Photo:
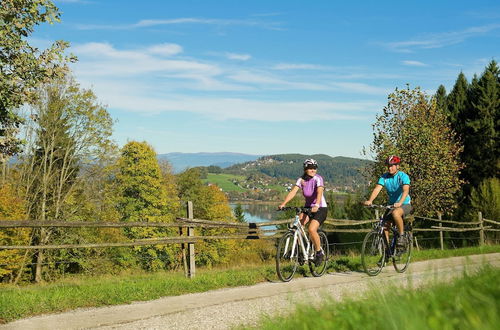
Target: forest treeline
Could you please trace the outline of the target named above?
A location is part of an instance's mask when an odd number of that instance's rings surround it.
[[[275,155],[264,156],[254,161],[234,165],[222,170],[223,173],[227,173],[239,175],[248,175],[252,173],[259,173],[277,178],[297,179],[302,171],[303,161],[307,158],[313,158],[317,160],[320,165],[320,170],[323,177],[330,185],[341,188],[354,188],[362,184],[366,183],[362,171],[371,161],[361,159],[345,157],[333,157],[322,154],[307,155],[299,154],[279,154]]]
[[[118,222],[172,222],[176,217],[185,216],[185,201],[194,201],[194,218],[235,221],[225,194],[215,187],[202,184],[200,169],[194,168],[175,175],[168,163],[158,161],[154,149],[145,141],[131,141],[120,148],[112,141],[113,119],[91,89],[82,88],[67,65],[77,59],[64,54],[70,44],[59,40],[43,51],[30,45],[29,38],[38,24],[57,22],[61,17],[59,11],[50,0],[3,0],[0,9],[0,156],[1,163],[0,194],[0,220]],[[449,95],[441,86],[436,95],[428,96],[418,88],[397,90],[389,95],[388,102],[374,123],[374,140],[366,153],[376,161],[366,164],[367,181],[372,182],[385,171],[383,161],[389,154],[399,154],[403,160],[402,169],[412,177],[412,200],[418,213],[424,215],[440,212],[463,221],[469,220],[475,210],[481,210],[488,219],[499,219],[498,140],[500,82],[498,64],[492,60],[480,76],[474,76],[470,84],[462,73]],[[10,282],[54,280],[66,273],[114,273],[122,271],[176,269],[182,266],[182,254],[179,246],[152,245],[132,248],[41,250],[30,252],[15,250],[0,250],[0,281]],[[112,229],[79,228],[73,229],[42,228],[38,229],[0,229],[0,245],[33,245],[98,242],[116,242],[176,235],[171,229],[156,228]],[[227,263],[267,259],[272,255],[267,246],[258,241],[207,240],[196,245],[198,264],[208,266]],[[294,156],[282,155],[271,159],[282,163],[266,170],[271,174],[296,177],[300,170],[300,163],[295,163]],[[365,209],[353,207],[348,216],[362,216]],[[221,229],[201,229],[200,235],[221,233]],[[319,154],[317,159],[325,165],[330,161]],[[326,180],[336,180],[334,174]]]

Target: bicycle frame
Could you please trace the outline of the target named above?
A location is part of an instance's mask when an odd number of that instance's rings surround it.
[[[293,238],[292,247],[292,253],[291,257],[294,257],[293,251],[295,251],[296,244],[299,244],[300,250],[305,260],[311,259],[309,253],[311,246],[311,242],[307,236],[303,225],[301,224],[299,215],[296,215],[292,227],[288,230],[294,234]],[[285,248],[287,250],[289,242],[287,242]]]

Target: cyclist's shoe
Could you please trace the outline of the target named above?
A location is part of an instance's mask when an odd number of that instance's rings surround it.
[[[396,244],[398,248],[404,248],[406,246],[407,242],[406,236],[403,234],[404,235],[399,235],[397,239]]]
[[[324,254],[322,250],[315,252],[315,257],[314,262],[316,267],[320,266],[323,261],[324,258]]]
[[[302,255],[303,254],[299,254],[298,259],[299,265],[302,265],[300,266],[304,265],[305,261]]]

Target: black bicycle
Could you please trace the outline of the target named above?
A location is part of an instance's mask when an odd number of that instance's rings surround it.
[[[311,241],[305,231],[304,227],[300,221],[300,214],[304,213],[311,217],[311,208],[299,207],[284,207],[278,211],[294,210],[296,214],[293,223],[289,224],[289,230],[279,240],[277,244],[276,264],[276,268],[278,276],[282,281],[287,282],[291,280],[299,265],[303,265],[307,262],[313,276],[318,277],[323,275],[326,271],[329,254],[329,248],[327,236],[325,232],[318,230],[318,234],[320,238],[320,245],[324,255],[322,262],[318,264],[314,263],[315,255],[314,257],[315,250]]]
[[[384,231],[385,223],[383,213],[379,220],[374,226],[373,230],[366,235],[363,242],[362,247],[361,259],[363,267],[366,273],[371,276],[375,276],[379,274],[388,260],[392,260],[393,266],[398,273],[402,273],[406,271],[410,262],[413,242],[412,225],[409,223],[405,224],[404,242],[404,246],[397,246],[396,242],[398,235],[397,227],[394,224],[391,226],[392,238],[390,242],[388,241]],[[371,205],[372,208],[389,209],[393,206],[375,205]]]

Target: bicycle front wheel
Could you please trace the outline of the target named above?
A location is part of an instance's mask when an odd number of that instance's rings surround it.
[[[409,265],[411,256],[413,241],[412,232],[405,232],[405,245],[402,247],[396,247],[396,251],[393,260],[393,265],[395,269],[398,273],[402,273],[406,271]]]
[[[294,233],[288,232],[283,236],[279,239],[277,247],[276,262],[276,269],[278,277],[283,281],[287,282],[291,280],[297,269],[298,265],[298,244],[297,242],[293,248]]]
[[[309,260],[309,267],[311,272],[313,276],[317,277],[321,276],[326,272],[328,259],[329,259],[329,248],[327,236],[323,231],[318,231],[318,234],[320,238],[320,244],[321,248],[323,251],[324,255],[322,260],[317,266],[314,260]]]
[[[385,264],[385,245],[382,236],[377,232],[373,231],[368,233],[365,237],[363,242],[362,247],[361,259],[363,267],[366,273],[371,276],[375,276],[379,274]]]

